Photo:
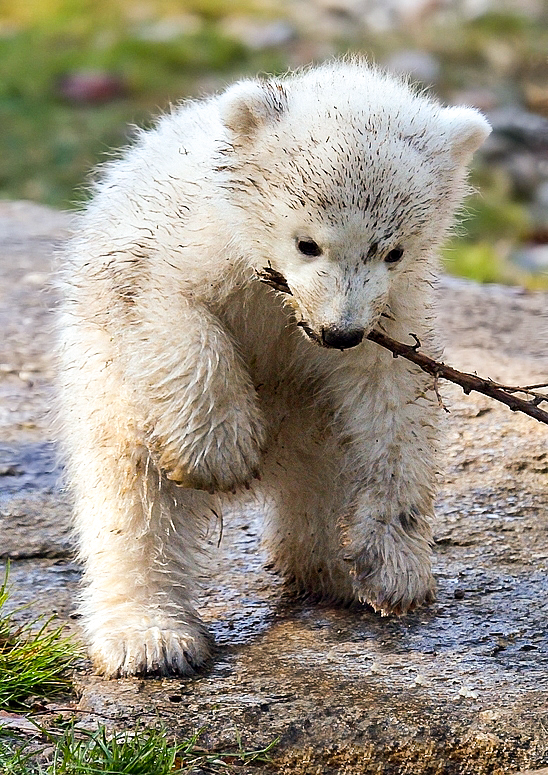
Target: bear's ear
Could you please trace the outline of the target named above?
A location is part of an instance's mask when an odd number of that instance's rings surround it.
[[[221,119],[224,125],[240,139],[251,139],[260,127],[278,120],[287,107],[287,94],[281,83],[274,81],[263,82],[250,80],[240,82],[235,84],[219,97],[219,106]]]
[[[472,108],[459,106],[442,109],[442,117],[446,134],[448,138],[452,156],[459,163],[464,165],[469,162],[473,154],[481,145],[491,132],[491,126],[485,117],[478,111]]]

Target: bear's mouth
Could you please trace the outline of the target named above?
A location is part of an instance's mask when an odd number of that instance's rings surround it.
[[[363,340],[368,338],[369,333],[374,330],[376,323],[366,329],[359,327],[350,328],[335,326],[322,327],[319,333],[305,320],[301,320],[295,324],[302,329],[309,339],[319,346],[331,349],[336,349],[342,351],[353,348],[359,345]],[[381,313],[377,322],[382,318],[392,321],[396,320],[395,319],[388,304]],[[383,326],[379,323],[380,330],[385,333]]]
[[[320,334],[313,329],[306,321],[299,321],[297,324],[311,340],[320,346],[330,349],[334,349],[342,351],[358,346],[366,336],[365,330],[361,328],[346,329],[332,326],[327,328],[322,327]]]
[[[313,329],[309,325],[306,321],[299,321],[296,326],[300,327],[309,338],[311,340],[320,346],[324,347],[326,346],[321,336]]]

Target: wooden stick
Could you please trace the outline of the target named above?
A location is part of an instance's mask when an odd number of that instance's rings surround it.
[[[420,342],[414,334],[410,334],[415,340],[415,345],[407,345],[390,338],[376,329],[368,334],[367,338],[392,352],[394,357],[400,356],[416,364],[424,371],[437,379],[442,378],[461,386],[465,394],[476,391],[505,404],[513,411],[520,411],[534,418],[540,422],[548,424],[548,413],[538,407],[538,393],[533,401],[529,401],[515,397],[514,392],[531,392],[528,388],[500,386],[496,383],[473,374],[464,373],[442,363],[436,361],[423,353],[419,352]],[[548,396],[541,396],[541,400],[548,400]]]

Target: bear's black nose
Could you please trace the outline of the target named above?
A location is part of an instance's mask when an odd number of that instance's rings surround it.
[[[364,335],[364,329],[344,329],[333,326],[322,328],[322,340],[325,346],[342,350],[354,347],[362,342]]]

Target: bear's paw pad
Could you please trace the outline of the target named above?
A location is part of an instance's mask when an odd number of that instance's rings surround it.
[[[191,675],[208,660],[211,653],[211,640],[207,635],[199,631],[172,629],[163,629],[157,626],[152,626],[144,629],[128,630],[96,638],[91,650],[91,654],[94,665],[99,672],[110,678],[125,677],[135,675],[147,676]]]
[[[412,552],[402,551],[402,547],[394,547],[392,553],[385,555],[373,553],[366,553],[355,559],[352,574],[357,597],[368,604],[383,615],[403,615],[422,605],[434,602],[436,598],[436,584],[431,572],[430,559],[426,551]]]

